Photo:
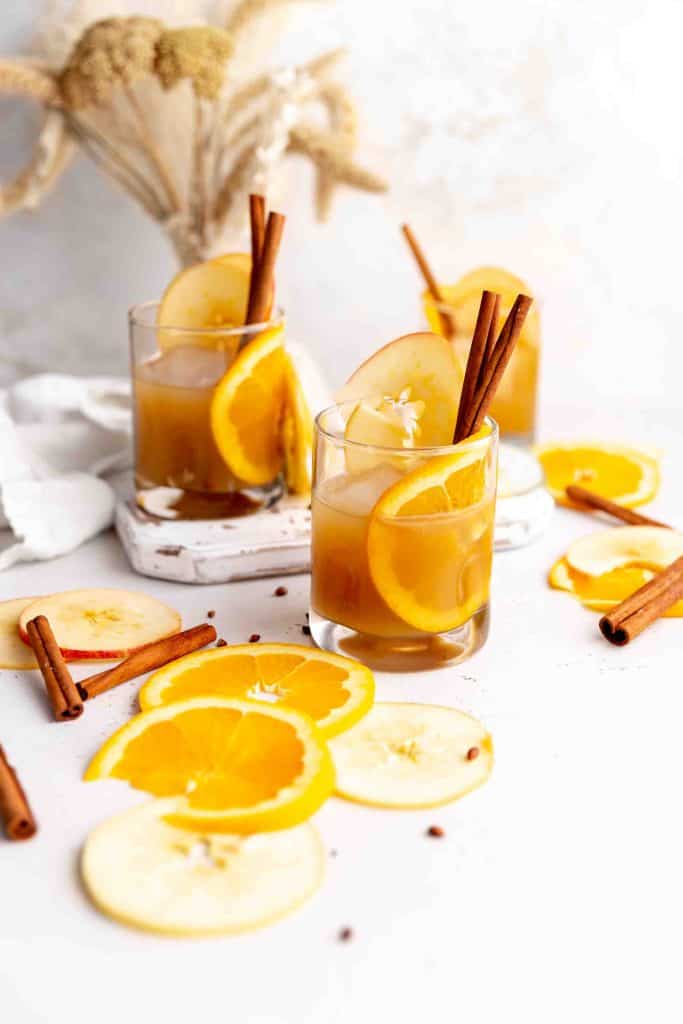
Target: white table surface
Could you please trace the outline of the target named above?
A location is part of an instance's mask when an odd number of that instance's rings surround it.
[[[378,675],[378,698],[432,701],[457,706],[480,716],[493,732],[497,756],[493,776],[487,786],[448,808],[425,812],[394,812],[366,809],[332,798],[315,819],[331,855],[323,888],[302,910],[273,927],[246,936],[194,941],[155,938],[111,922],[91,907],[79,883],[78,854],[92,826],[145,798],[119,782],[84,784],[80,775],[102,741],[134,711],[138,680],[95,700],[76,723],[51,722],[38,673],[0,672],[0,736],[23,779],[40,824],[39,836],[24,845],[0,841],[0,1019],[3,1024],[211,1020],[271,1024],[441,1021],[680,1021],[683,1004],[678,978],[683,844],[680,825],[681,733],[681,622],[659,622],[627,649],[612,648],[598,635],[597,616],[545,585],[546,570],[572,539],[596,527],[583,515],[559,509],[547,536],[528,548],[495,558],[492,633],[484,649],[463,666],[417,675]],[[242,642],[255,630],[266,639],[298,641],[307,604],[308,577],[289,578],[287,598],[272,598],[275,580],[207,587],[170,584],[133,576],[112,533],[57,561],[18,567],[0,576],[0,598],[92,585],[140,588],[177,606],[190,626],[214,608],[219,636]],[[666,484],[651,513],[664,517],[683,502],[676,478],[675,433],[670,429]],[[444,840],[427,839],[424,831],[432,822],[446,829]],[[351,943],[338,942],[337,930],[348,924],[355,932]]]

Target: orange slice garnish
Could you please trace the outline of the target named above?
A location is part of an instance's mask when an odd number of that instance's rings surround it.
[[[283,449],[281,433],[282,419],[288,392],[288,358],[283,345],[283,326],[277,326],[264,331],[245,346],[216,387],[211,406],[211,426],[215,442],[224,460],[233,474],[246,484],[255,486],[268,484],[276,478],[283,466]]]
[[[425,465],[408,474],[386,490],[373,509],[368,526],[367,551],[371,577],[382,598],[393,612],[412,627],[434,633],[453,629],[465,622],[487,602],[492,551],[493,503],[484,500],[492,494],[493,484],[487,463],[486,450],[472,450],[429,459]]]

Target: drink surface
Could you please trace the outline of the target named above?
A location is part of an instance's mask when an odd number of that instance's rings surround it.
[[[383,493],[405,474],[390,465],[383,464],[356,475],[341,474],[327,479],[316,488],[312,509],[312,609],[320,616],[365,634],[394,639],[410,639],[427,635],[401,619],[388,605],[373,582],[367,552],[368,526],[372,510]],[[461,511],[439,514],[383,518],[382,526],[403,586],[419,596],[420,602],[440,612],[452,613],[454,627],[465,622],[487,603],[493,539],[494,496],[490,495],[476,505]]]
[[[139,487],[164,486],[208,494],[229,492],[236,489],[237,484],[216,447],[210,423],[210,408],[215,386],[232,362],[233,352],[187,345],[175,347],[137,365],[134,372],[134,405],[136,460],[136,480]]]

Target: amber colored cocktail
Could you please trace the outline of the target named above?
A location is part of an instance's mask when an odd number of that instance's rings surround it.
[[[426,449],[383,449],[344,440],[344,421],[355,403],[343,403],[318,417],[312,519],[311,629],[318,645],[395,668],[417,668],[434,663],[457,661],[472,654],[484,641],[488,627],[488,603],[493,541],[497,436],[495,424],[489,422],[485,435],[454,446]]]
[[[178,490],[173,511],[181,518],[210,518],[244,514],[257,509],[265,499],[279,493],[276,480],[272,487],[250,488],[232,473],[216,445],[211,424],[211,406],[216,386],[233,362],[240,346],[253,335],[263,332],[265,325],[229,326],[206,329],[157,328],[155,303],[149,303],[130,312],[135,450],[135,477],[139,503],[148,509],[145,493],[158,487]]]

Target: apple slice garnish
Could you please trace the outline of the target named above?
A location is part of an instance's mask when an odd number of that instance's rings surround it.
[[[19,633],[19,619],[23,609],[37,601],[36,597],[25,597],[0,602],[0,669],[12,669],[19,670],[37,668],[37,662],[31,650],[23,643]]]
[[[23,609],[19,618],[19,632],[22,640],[28,645],[27,623],[38,615],[44,615],[49,621],[62,654],[66,660],[120,659],[142,646],[178,632],[182,627],[180,614],[172,608],[143,593],[112,589],[92,589],[62,592],[35,600]]]
[[[409,387],[411,402],[424,402],[424,410],[420,418],[420,446],[427,447],[451,443],[454,431],[462,382],[462,372],[447,341],[435,334],[428,332],[418,332],[400,337],[377,351],[354,372],[337,396],[338,402],[386,397],[396,399]]]
[[[231,253],[189,267],[177,274],[166,289],[159,306],[157,320],[159,328],[159,344],[164,349],[188,343],[215,347],[216,335],[201,335],[201,329],[231,328],[244,324],[247,310],[251,270],[251,257],[244,253]],[[199,332],[189,340],[186,331],[195,329]],[[179,332],[172,328],[183,328]]]

